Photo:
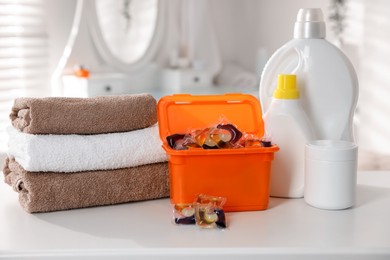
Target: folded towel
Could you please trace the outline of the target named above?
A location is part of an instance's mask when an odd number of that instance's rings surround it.
[[[7,158],[4,167],[3,172],[5,176],[5,182],[14,188],[19,194],[19,201],[22,207],[28,212],[45,212],[95,206],[108,205],[128,202],[161,198],[169,196],[168,173],[168,168],[167,163],[160,163],[145,165],[137,167],[104,171],[92,171],[72,173],[57,173],[53,172],[45,173],[31,173],[26,171],[16,162],[13,159]]]
[[[156,100],[149,94],[134,94],[136,95],[108,96],[92,98],[62,98],[58,97],[36,98],[19,98],[15,100],[10,116],[13,126],[25,133],[38,134],[96,134],[116,132],[124,132],[151,126],[157,122]]]
[[[166,154],[162,147],[162,143],[159,137],[158,126],[154,126],[134,131],[119,133],[92,135],[36,135],[23,133],[17,130],[13,127],[8,127],[9,142],[8,155],[16,160],[25,170],[33,172],[45,172],[49,171],[60,172],[72,172],[92,170],[100,170],[124,168],[159,162],[163,162],[167,160]]]

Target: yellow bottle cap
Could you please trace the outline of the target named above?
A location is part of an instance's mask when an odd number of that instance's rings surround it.
[[[299,91],[296,86],[296,75],[292,74],[279,74],[278,77],[278,84],[276,89],[274,92],[273,97],[279,99],[298,99],[299,97]]]

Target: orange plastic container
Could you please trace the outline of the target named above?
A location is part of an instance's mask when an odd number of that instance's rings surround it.
[[[166,136],[177,133],[185,133],[190,130],[208,127],[217,124],[222,114],[230,122],[236,125],[240,131],[255,134],[259,137],[263,136],[264,130],[260,105],[259,101],[253,96],[245,94],[233,94],[200,96],[181,95],[166,96],[160,99],[158,105],[158,116],[160,137],[163,142],[163,147],[168,156],[170,188],[170,194],[171,202],[175,204],[184,203],[192,203],[199,193],[217,196],[222,196],[228,198],[224,207],[225,211],[238,211],[263,210],[268,208],[271,165],[275,152],[279,150],[278,146],[266,147],[257,147],[233,149],[212,149],[208,150],[202,149],[178,150],[171,149],[167,143]]]

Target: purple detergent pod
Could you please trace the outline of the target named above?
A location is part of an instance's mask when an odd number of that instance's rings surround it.
[[[168,143],[169,146],[173,149],[175,149],[175,143],[180,140],[184,139],[185,135],[186,134],[172,134],[174,135],[167,136],[166,139]]]
[[[191,225],[196,223],[195,216],[195,209],[193,206],[193,204],[175,204],[173,207],[174,222],[177,224]]]
[[[230,144],[234,144],[239,141],[242,136],[242,132],[237,129],[234,125],[230,124],[219,124],[218,123],[217,128],[222,129],[224,129],[230,132],[231,136]]]
[[[227,226],[226,227],[226,222],[225,213],[223,209],[217,209],[214,211],[218,217],[218,219],[215,223],[217,227],[222,228],[226,228]]]
[[[225,214],[223,208],[222,208],[226,201],[226,198],[222,197],[211,196],[202,194],[200,194],[197,199],[195,203],[195,219],[197,225],[203,228],[227,228]]]

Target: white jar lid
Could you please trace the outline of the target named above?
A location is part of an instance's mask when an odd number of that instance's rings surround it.
[[[327,161],[352,161],[357,159],[358,146],[353,142],[337,140],[315,140],[306,144],[305,150],[305,154],[306,158],[314,160]]]

